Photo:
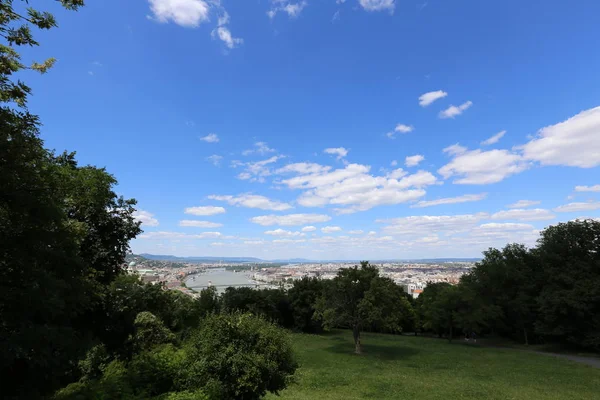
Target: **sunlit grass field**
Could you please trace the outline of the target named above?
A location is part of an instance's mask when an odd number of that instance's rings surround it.
[[[571,400],[600,399],[600,369],[545,355],[534,354],[508,349],[485,348],[466,344],[458,339],[453,345],[444,340],[418,337],[371,334],[363,334],[364,355],[353,355],[354,346],[351,333],[345,330],[324,335],[311,335],[295,334],[292,338],[301,366],[296,374],[296,382],[281,393],[281,397],[270,395],[268,399],[435,399],[445,400],[462,399],[567,399]]]

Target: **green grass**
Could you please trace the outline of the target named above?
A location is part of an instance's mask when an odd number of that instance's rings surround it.
[[[490,399],[567,399],[571,400],[600,399],[600,370],[550,356],[534,354],[508,349],[498,349],[478,347],[459,341],[450,345],[444,340],[417,337],[371,334],[363,334],[364,355],[355,355],[351,332],[338,331],[324,336],[293,334],[293,342],[301,365],[296,374],[297,382],[281,393],[280,399],[436,399],[444,400],[467,399],[485,400]],[[266,399],[278,399],[273,394]]]

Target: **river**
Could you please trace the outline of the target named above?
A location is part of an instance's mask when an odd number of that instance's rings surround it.
[[[185,282],[187,287],[198,291],[211,286],[215,286],[218,292],[223,292],[228,286],[239,287],[245,286],[252,287],[256,287],[257,283],[253,281],[246,274],[250,272],[237,272],[229,271],[223,268],[212,268],[205,271],[205,272],[193,275],[187,278]]]

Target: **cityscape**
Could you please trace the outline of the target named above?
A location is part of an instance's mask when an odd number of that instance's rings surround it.
[[[139,255],[130,254],[127,258],[127,270],[131,273],[138,273],[144,282],[164,285],[166,289],[177,290],[195,297],[198,291],[213,286],[221,293],[228,287],[244,287],[265,288],[290,287],[294,281],[306,277],[314,277],[324,279],[334,279],[340,269],[350,268],[359,262],[326,262],[276,263],[262,262],[249,262],[243,263],[226,261],[202,262],[184,262],[165,260],[155,260]],[[453,261],[439,262],[414,260],[416,261],[383,261],[370,263],[378,268],[381,276],[390,278],[415,299],[429,283],[445,282],[456,285],[462,276],[470,271],[475,265],[475,261]]]

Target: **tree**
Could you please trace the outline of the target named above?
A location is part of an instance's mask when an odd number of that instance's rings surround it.
[[[315,305],[323,290],[323,281],[317,278],[311,278],[305,277],[293,282],[293,286],[288,291],[288,296],[293,316],[294,322],[293,328],[297,330],[308,333],[317,333],[322,331],[322,325],[314,319],[315,311]]]
[[[445,326],[438,323],[439,319],[433,317],[433,309],[434,303],[438,300],[445,289],[451,286],[449,283],[443,282],[434,283],[429,282],[423,291],[416,300],[417,320],[421,329],[425,331],[431,331],[439,335],[441,335],[445,328]]]
[[[262,398],[267,392],[277,393],[286,387],[297,367],[294,354],[286,332],[272,323],[266,321],[262,318],[248,314],[235,313],[208,316],[197,333],[186,344],[186,359],[183,364],[178,382],[178,390],[186,390],[190,391],[203,390],[212,398],[253,400]]]
[[[535,254],[524,246],[519,244],[509,244],[501,250],[495,249],[490,249],[484,252],[484,257],[469,274],[464,276],[460,283],[472,290],[474,303],[479,303],[480,312],[485,315],[486,325],[503,335],[517,339],[521,337],[525,344],[529,344],[530,337],[533,333],[537,312],[536,298],[541,288],[540,272],[539,263]]]
[[[340,270],[337,276],[330,283],[325,285],[324,293],[316,303],[316,317],[322,321],[326,330],[335,327],[346,327],[352,329],[356,354],[362,353],[360,333],[365,326],[376,325],[381,329],[394,332],[401,331],[401,314],[408,303],[400,292],[400,288],[389,279],[380,277],[377,267],[369,265],[368,261],[363,261],[360,266]]]
[[[536,324],[537,331],[553,339],[600,351],[600,222],[589,220],[577,220],[548,227],[542,233],[535,251],[541,265],[543,285],[537,299],[539,307],[539,318]]]

